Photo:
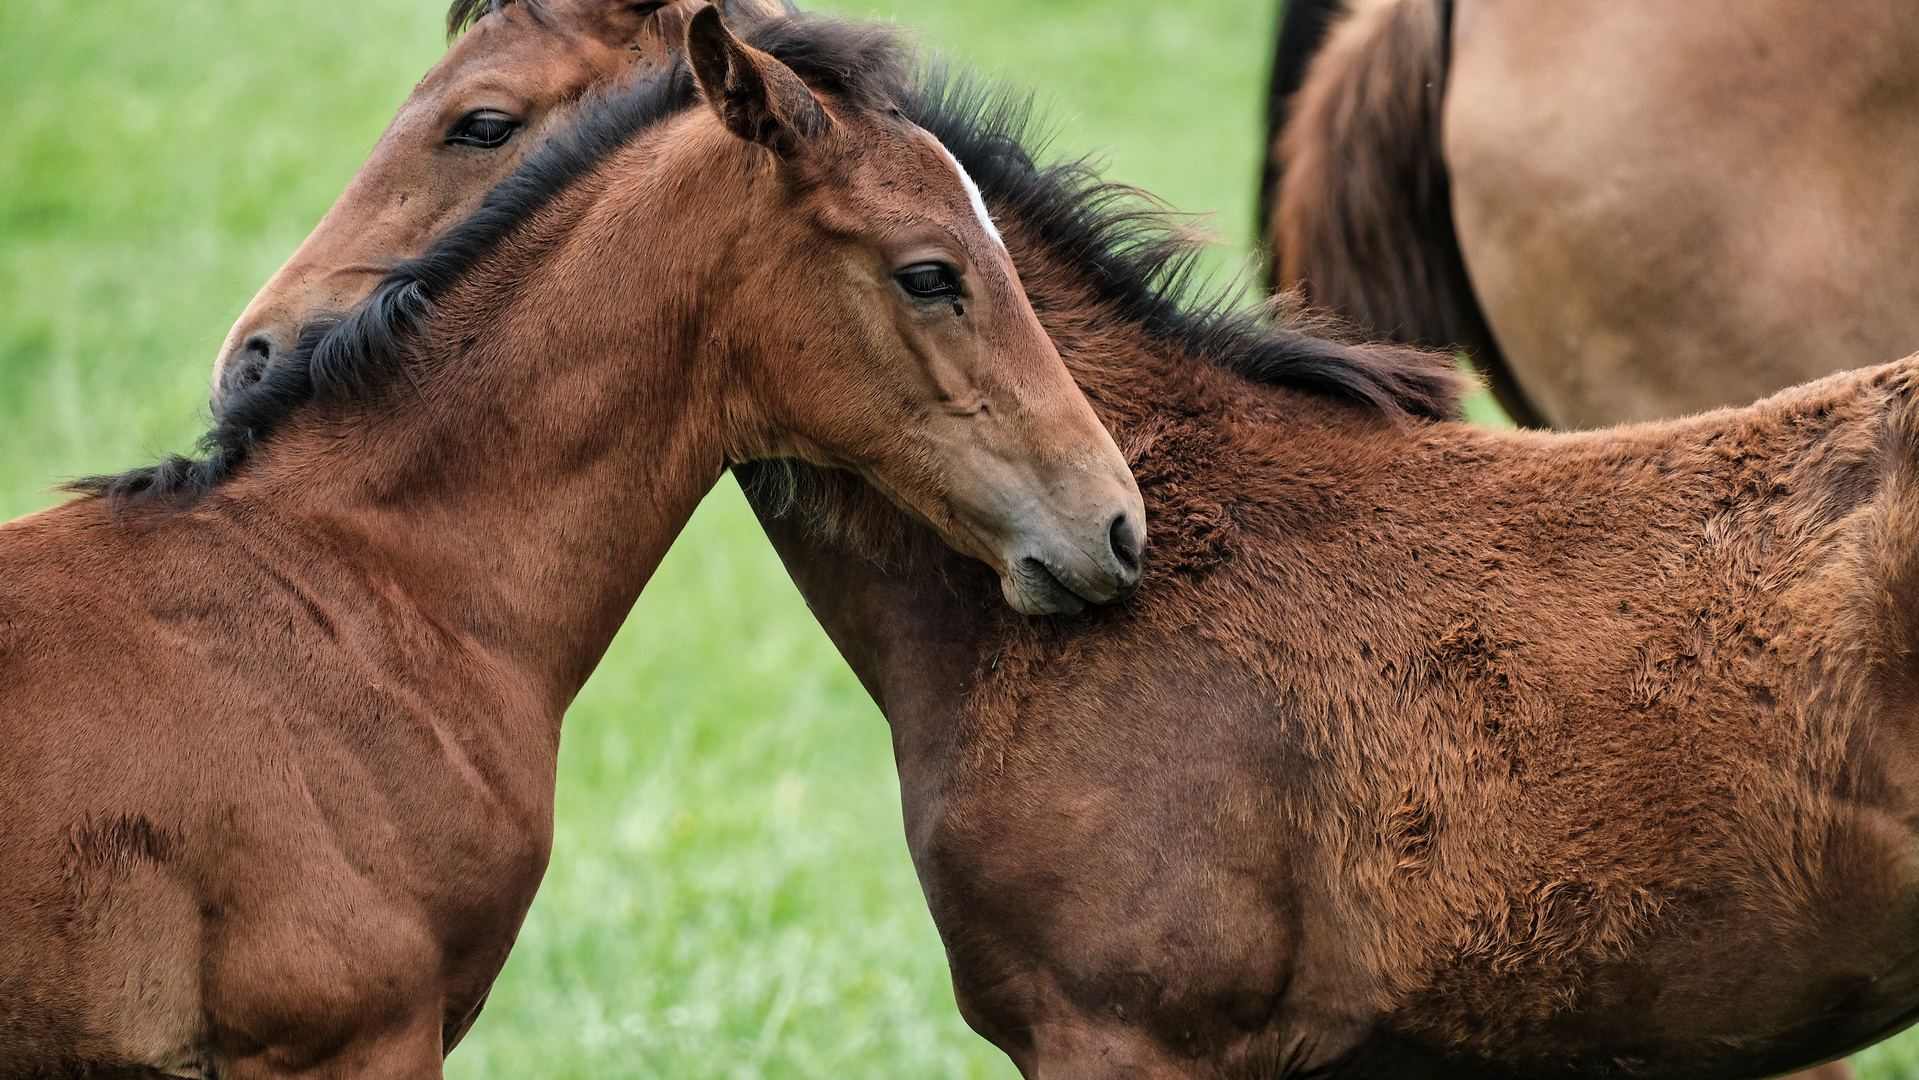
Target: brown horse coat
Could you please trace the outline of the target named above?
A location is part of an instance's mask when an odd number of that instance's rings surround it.
[[[1615,807],[1617,777],[1634,776],[1645,833],[1685,835],[1693,799],[1720,835],[1743,827],[1659,742],[1685,734],[1700,670],[1717,666],[1724,650],[1701,652],[1693,616],[1664,583],[1690,571],[1711,507],[1694,507],[1674,480],[1660,481],[1658,456],[1690,452],[1707,475],[1724,477],[1722,449],[1701,451],[1706,430],[1558,443],[1444,428],[1396,429],[1368,411],[1221,372],[1202,345],[1138,329],[1131,275],[1104,298],[1079,267],[1106,263],[1101,247],[1056,215],[1022,211],[1023,198],[989,177],[991,152],[958,151],[986,183],[1044,316],[1149,480],[1157,553],[1149,593],[1126,620],[1064,625],[1004,625],[989,609],[992,581],[866,497],[786,501],[783,483],[767,483],[768,468],[747,469],[770,530],[816,611],[893,719],[912,844],[975,1022],[1029,1069],[1098,1075],[1098,1062],[1134,1060],[1151,1073],[1262,1074],[1338,1059],[1349,1074],[1390,1055],[1457,1053],[1460,1029],[1484,1023],[1490,1042],[1518,1026],[1504,1006],[1594,994],[1580,965],[1612,929],[1701,925],[1695,917],[1618,902],[1668,887],[1640,865],[1689,858],[1692,849],[1667,845],[1642,858],[1639,820]],[[1555,717],[1550,695],[1595,684],[1643,685],[1656,737],[1641,746],[1634,726],[1568,727],[1608,701],[1605,690],[1577,718]],[[1562,667],[1588,660],[1581,639],[1594,610],[1627,647],[1615,673],[1539,683],[1535,657],[1549,648]],[[1581,587],[1652,591],[1654,603],[1614,616],[1589,595],[1583,608],[1544,614],[1594,547],[1610,556]],[[1378,367],[1418,376],[1380,400],[1443,413],[1443,374],[1401,358]],[[1480,820],[1450,800],[1459,788],[1510,816],[1530,859],[1502,866],[1503,878],[1474,876],[1507,845],[1507,816]],[[1609,479],[1615,470],[1664,493],[1670,527],[1610,534],[1645,508]],[[1357,693],[1403,682],[1447,735],[1434,750],[1397,708]],[[1662,1026],[1636,1018],[1620,1030],[1584,1033],[1589,1062]],[[1404,987],[1475,985],[1484,990],[1447,1017]],[[1559,805],[1552,758],[1575,758],[1580,803]],[[1480,596],[1476,583],[1526,580],[1526,603]],[[1509,746],[1549,745],[1521,757],[1539,768],[1498,779]],[[1876,817],[1861,801],[1827,800],[1825,808],[1850,822]],[[1478,1067],[1404,1059],[1374,1075]],[[1548,523],[1577,524],[1577,542],[1556,558]],[[1579,461],[1583,517],[1558,500]],[[1324,840],[1303,831],[1305,807],[1340,827]],[[1546,622],[1555,633],[1517,642],[1520,618]],[[1773,771],[1768,791],[1805,786]],[[1675,1010],[1673,1038],[1697,1037]],[[1589,911],[1616,914],[1587,935]],[[1688,745],[1747,754],[1695,736]],[[1388,662],[1428,676],[1381,673]]]
[[[1579,436],[1500,432],[1400,416],[1448,407],[1411,387],[1443,370],[1434,359],[1382,351],[1342,360],[1363,383],[1410,380],[1380,408],[1305,388],[1297,372],[1246,363],[1273,340],[1154,307],[1140,287],[1152,269],[1113,253],[1144,238],[1087,210],[1100,199],[1029,173],[1018,155],[933,123],[983,186],[1050,334],[1134,466],[1156,536],[1147,583],[1128,605],[1075,619],[1024,620],[995,606],[991,580],[953,559],[858,484],[804,469],[788,480],[756,466],[743,477],[796,583],[893,725],[909,842],[969,1021],[1034,1077],[1752,1077],[1806,1066],[1883,1037],[1919,1009],[1919,670],[1919,359],[1824,380],[1744,410]]]
[[[1514,0],[1298,0],[1309,7],[1347,8],[1292,100],[1275,111],[1287,124],[1273,151],[1282,170],[1270,239],[1278,282],[1396,339],[1466,344],[1493,377],[1495,391],[1520,422],[1585,427],[1671,416],[1750,400],[1837,370],[1891,360],[1919,348],[1919,38],[1919,10],[1903,0],[1861,0],[1836,6],[1797,0],[1572,0],[1545,4]]]

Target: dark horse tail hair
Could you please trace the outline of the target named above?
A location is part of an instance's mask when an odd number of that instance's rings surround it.
[[[1452,217],[1449,173],[1443,156],[1441,118],[1450,57],[1452,0],[1402,0],[1365,4],[1348,13],[1345,0],[1288,0],[1276,56],[1268,118],[1274,131],[1260,216],[1271,253],[1272,286],[1299,290],[1307,302],[1356,323],[1366,332],[1409,344],[1462,347],[1489,380],[1494,394],[1516,422],[1537,427],[1539,419],[1512,382],[1467,276]]]
[[[1328,31],[1345,9],[1345,0],[1281,0],[1281,10],[1269,83],[1265,117],[1267,154],[1264,161],[1257,211],[1258,238],[1263,242],[1271,233],[1271,222],[1282,170],[1277,152],[1278,142],[1288,118],[1292,100],[1301,87],[1312,59],[1324,42]]]

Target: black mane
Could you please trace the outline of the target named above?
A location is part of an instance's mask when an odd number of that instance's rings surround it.
[[[1018,220],[1068,265],[1083,267],[1098,297],[1123,317],[1193,357],[1228,368],[1246,379],[1351,398],[1393,415],[1456,420],[1464,381],[1444,356],[1391,345],[1365,343],[1355,330],[1325,316],[1288,316],[1272,322],[1242,305],[1243,288],[1233,283],[1206,293],[1197,267],[1204,245],[1136,188],[1103,180],[1095,167],[1083,160],[1036,166],[1026,151],[1034,125],[1030,100],[985,90],[965,74],[934,73],[910,93],[904,112],[942,141],[973,177],[993,214]]]
[[[522,2],[535,19],[541,18],[541,0],[453,0],[446,18],[447,36],[449,40],[457,37],[484,16],[497,13],[511,3]]]
[[[1249,379],[1349,397],[1391,414],[1444,418],[1456,416],[1460,378],[1442,359],[1402,348],[1366,346],[1319,337],[1287,325],[1270,325],[1238,306],[1233,290],[1195,298],[1194,267],[1201,247],[1130,188],[1102,181],[1084,161],[1037,167],[1023,148],[1032,112],[1024,101],[985,91],[968,78],[938,72],[911,80],[898,32],[887,26],[792,15],[764,22],[743,37],[782,61],[817,91],[861,108],[896,109],[942,141],[974,179],[995,215],[1018,219],[1068,264],[1086,268],[1097,296],[1125,318],[1201,360],[1219,364]],[[658,76],[584,101],[573,127],[551,139],[487,196],[478,210],[416,258],[400,264],[353,312],[309,324],[289,358],[271,365],[252,386],[230,393],[215,427],[199,442],[200,458],[177,456],[124,474],[75,480],[69,490],[127,500],[190,501],[225,481],[293,415],[315,404],[353,402],[412,385],[405,352],[424,332],[437,298],[475,269],[503,240],[642,131],[698,103],[697,87],[682,61]],[[459,0],[476,5],[516,0]]]

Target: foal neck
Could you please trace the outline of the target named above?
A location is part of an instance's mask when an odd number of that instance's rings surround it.
[[[231,494],[274,501],[285,514],[358,539],[354,549],[416,605],[432,610],[493,662],[535,685],[549,705],[563,708],[584,682],[672,541],[724,469],[734,437],[727,425],[735,414],[715,361],[718,342],[738,328],[723,325],[706,294],[746,224],[722,208],[750,206],[746,170],[733,164],[699,172],[704,213],[668,213],[664,206],[687,178],[666,168],[645,139],[621,152],[536,213],[436,304],[429,328],[407,355],[408,378],[376,394],[373,404],[311,410],[273,440]]]

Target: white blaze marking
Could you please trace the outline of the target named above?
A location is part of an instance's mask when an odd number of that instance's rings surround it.
[[[989,237],[1005,251],[1005,245],[985,205],[981,194],[974,181],[958,161],[940,141],[929,134],[929,137],[936,148],[957,174],[968,196],[971,205],[979,222]]]

